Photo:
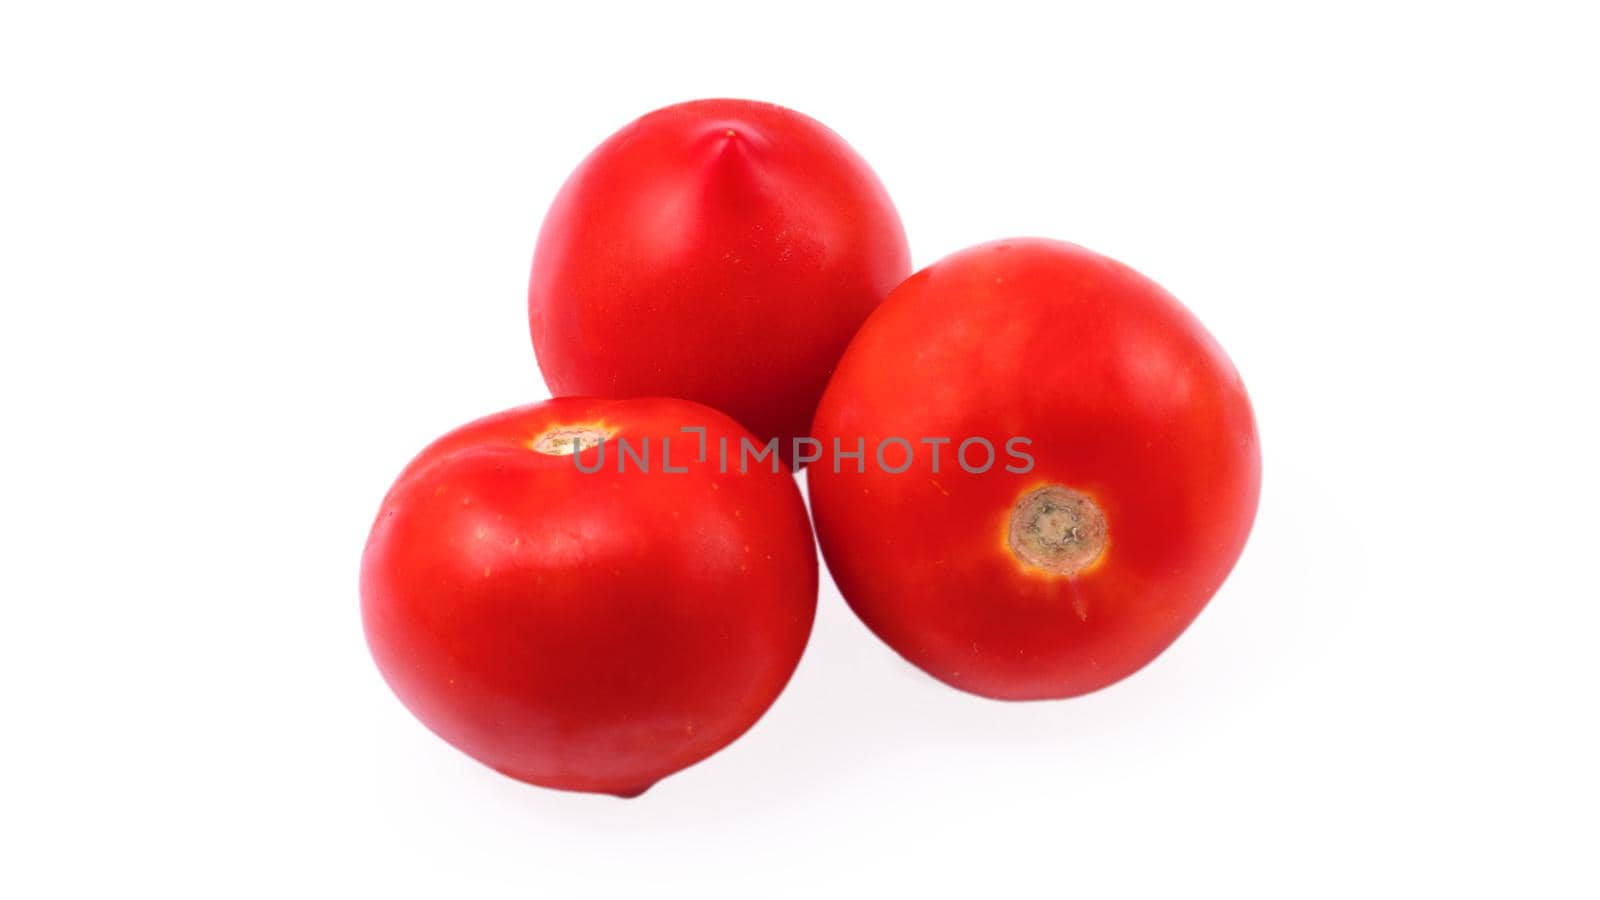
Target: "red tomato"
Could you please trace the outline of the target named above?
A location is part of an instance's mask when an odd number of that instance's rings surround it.
[[[539,365],[553,395],[682,397],[710,405],[733,416],[764,440],[778,437],[783,458],[792,462],[792,439],[806,434],[818,399],[841,352],[867,315],[911,270],[906,238],[890,199],[867,164],[834,132],[806,116],[775,105],[741,100],[705,100],[666,107],[629,124],[595,149],[568,179],[544,220],[538,239],[529,291],[530,324]]]
[[[466,425],[430,445],[404,470],[383,503],[366,546],[360,578],[366,637],[382,674],[407,708],[447,742],[508,776],[547,787],[630,796],[727,745],[756,721],[784,688],[806,644],[815,608],[817,564],[804,507],[791,475],[761,465],[720,473],[715,450],[721,439],[755,441],[730,418],[697,404],[671,399],[602,400],[567,398],[514,409]],[[647,470],[625,454],[618,473],[620,441],[648,454]],[[681,428],[705,428],[709,462],[698,462],[702,436]],[[586,448],[572,458],[573,439]]]
[[[825,558],[845,598],[872,631],[910,661],[957,688],[1001,699],[1060,698],[1095,690],[1139,670],[1178,637],[1223,582],[1244,546],[1257,506],[1261,463],[1253,415],[1242,382],[1220,347],[1189,312],[1158,286],[1123,265],[1067,243],[1010,239],[963,250],[910,277],[869,319],[844,356],[819,408],[814,430],[827,452],[808,474],[814,521]],[[832,464],[834,441],[847,451],[865,448],[864,459]]]

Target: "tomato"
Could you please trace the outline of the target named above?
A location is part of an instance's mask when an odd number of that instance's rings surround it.
[[[838,135],[804,115],[770,104],[739,100],[705,100],[671,106],[646,115],[611,136],[583,161],[561,189],[540,229],[529,288],[530,326],[540,368],[553,395],[618,396],[676,396],[711,405],[733,416],[764,440],[776,438],[785,460],[793,460],[793,439],[806,434],[820,395],[840,354],[864,319],[911,270],[902,224],[885,190],[863,160]]]
[[[699,463],[701,445],[755,439],[725,415],[696,404],[668,399],[605,400],[566,398],[514,409],[466,425],[431,444],[402,473],[382,504],[366,546],[361,569],[362,613],[369,646],[383,676],[407,708],[443,739],[501,773],[541,786],[628,796],[724,747],[756,722],[785,686],[807,642],[816,603],[817,560],[801,495],[787,471],[759,465],[721,471],[714,451]]]
[[[1243,384],[1222,350],[1194,317],[1157,285],[1119,263],[1072,245],[1042,240],[1007,240],[959,251],[910,277],[875,312],[846,351],[820,405],[814,429],[826,456],[807,471],[813,516],[824,557],[845,598],[870,629],[911,662],[957,688],[1001,699],[1061,698],[1096,690],[1140,669],[1179,636],[1220,586],[1242,551],[1257,508],[1261,463],[1253,414]],[[837,459],[834,448],[864,456]]]

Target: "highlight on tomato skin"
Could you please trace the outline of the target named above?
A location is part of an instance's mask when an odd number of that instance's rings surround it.
[[[812,118],[779,106],[747,100],[715,99],[676,104],[645,115],[604,140],[568,177],[540,227],[527,294],[530,330],[540,370],[552,394],[614,397],[675,396],[710,405],[732,416],[764,441],[776,437],[792,468],[791,440],[807,434],[817,401],[839,356],[865,318],[912,269],[902,222],[884,188],[866,162],[839,136]]]
[[[783,690],[807,643],[816,604],[817,559],[802,499],[790,473],[779,466],[723,467],[701,448],[755,438],[720,412],[682,400],[562,398],[502,412],[463,426],[437,440],[406,467],[382,503],[363,554],[360,588],[364,630],[379,671],[400,700],[423,724],[464,753],[515,779],[558,789],[636,796],[658,780],[717,752],[752,726]]]
[[[1072,697],[1116,683],[1153,660],[1185,630],[1222,584],[1243,550],[1258,504],[1261,463],[1254,415],[1242,381],[1219,345],[1187,309],[1153,282],[1121,264],[1069,243],[1015,238],[956,252],[909,277],[870,317],[846,351],[818,409],[812,433],[822,444],[907,440],[918,450],[905,470],[892,473],[869,455],[867,465],[812,465],[807,476],[815,528],[826,563],[847,602],[869,628],[901,655],[943,682],[986,697],[1016,700]],[[1027,459],[970,473],[951,451],[976,435],[997,449],[1012,441]]]

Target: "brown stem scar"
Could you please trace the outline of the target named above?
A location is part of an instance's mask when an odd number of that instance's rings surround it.
[[[1010,521],[1008,542],[1013,554],[1025,564],[1057,574],[1072,575],[1092,565],[1104,552],[1108,532],[1106,520],[1100,508],[1084,493],[1059,485],[1046,485],[1025,493],[1015,504]]]
[[[542,454],[562,456],[569,455],[594,447],[615,435],[615,430],[598,424],[580,424],[576,425],[554,425],[533,439],[530,445],[531,449]]]

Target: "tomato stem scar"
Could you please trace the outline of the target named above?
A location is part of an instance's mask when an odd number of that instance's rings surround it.
[[[615,430],[596,423],[587,423],[575,425],[553,425],[533,439],[530,445],[531,449],[542,454],[560,456],[566,456],[594,447],[615,435]]]
[[[1103,512],[1087,495],[1061,485],[1050,484],[1031,490],[1018,499],[1013,510],[1009,526],[1009,545],[1014,555],[1024,564],[1058,574],[1073,575],[1092,565],[1103,553],[1107,540],[1107,524]]]

